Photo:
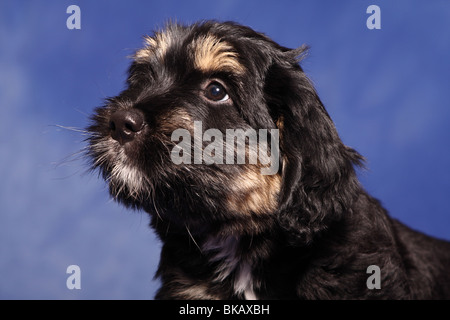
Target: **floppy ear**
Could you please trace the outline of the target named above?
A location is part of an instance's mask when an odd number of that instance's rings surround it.
[[[350,211],[353,203],[360,189],[359,183],[355,175],[354,165],[360,165],[363,159],[356,151],[344,145],[340,139],[333,123],[318,96],[313,86],[299,65],[298,56],[304,56],[306,48],[302,47],[296,50],[281,52],[267,72],[265,90],[271,113],[275,120],[280,133],[280,152],[282,164],[282,183],[279,198],[279,224],[288,231],[296,242],[308,243],[316,235],[329,226],[332,222],[340,219],[345,212]]]

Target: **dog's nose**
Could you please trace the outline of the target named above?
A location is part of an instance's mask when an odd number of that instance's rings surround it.
[[[110,118],[109,125],[111,132],[111,137],[123,145],[125,143],[131,141],[135,138],[136,134],[140,132],[144,126],[144,118],[143,113],[136,109],[132,109],[130,110],[123,110],[117,111],[112,114]]]

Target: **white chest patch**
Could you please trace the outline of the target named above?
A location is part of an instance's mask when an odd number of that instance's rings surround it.
[[[237,252],[240,239],[237,237],[229,237],[227,238],[211,238],[206,241],[202,247],[205,252],[214,251],[215,253],[212,259],[213,262],[220,262],[220,266],[217,270],[217,274],[216,281],[223,281],[233,273],[235,273],[234,284],[234,290],[236,294],[244,294],[245,300],[257,300],[256,294],[254,292],[252,272],[252,267],[248,261],[244,260],[236,254]]]

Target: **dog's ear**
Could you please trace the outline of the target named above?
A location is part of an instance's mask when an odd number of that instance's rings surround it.
[[[299,240],[304,243],[310,242],[315,235],[329,226],[331,222],[339,220],[345,212],[349,211],[360,187],[354,169],[354,165],[360,165],[363,159],[356,151],[344,145],[339,137],[334,125],[318,96],[312,84],[303,71],[299,64],[299,57],[303,57],[308,48],[302,47],[295,50],[281,50],[268,71],[266,78],[265,93],[271,114],[279,129],[280,143],[280,152],[282,167],[282,182],[279,197],[279,220],[282,227],[288,229],[289,233],[293,235],[295,240]]]

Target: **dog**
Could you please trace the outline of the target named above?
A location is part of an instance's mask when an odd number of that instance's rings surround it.
[[[157,275],[162,282],[155,299],[450,299],[450,243],[417,232],[390,217],[379,201],[370,196],[357,180],[356,169],[364,166],[364,159],[357,151],[343,144],[329,115],[300,64],[309,48],[289,49],[278,44],[265,35],[233,22],[202,21],[191,25],[169,23],[162,29],[145,38],[145,46],[133,54],[125,89],[117,96],[109,99],[93,113],[89,127],[87,154],[92,168],[108,182],[111,196],[126,207],[145,211],[150,214],[152,226],[163,243]],[[245,159],[240,161],[236,151],[239,137]],[[228,134],[239,132],[233,139],[228,140]],[[252,154],[257,156],[252,162],[248,159]]]

